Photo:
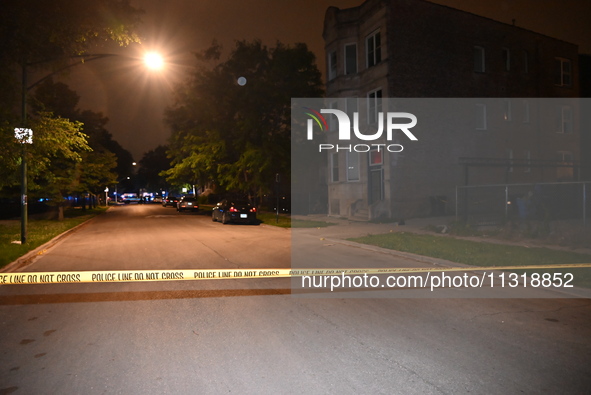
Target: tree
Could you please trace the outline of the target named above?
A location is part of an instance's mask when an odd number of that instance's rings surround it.
[[[116,164],[114,171],[119,179],[132,173],[133,169],[132,163],[134,162],[132,154],[121,146],[113,137],[111,133],[105,128],[109,120],[100,113],[96,113],[90,110],[86,110],[81,112],[76,119],[81,121],[84,125],[84,131],[89,137],[89,144],[93,149],[101,151],[107,151],[113,153],[116,159]]]
[[[29,121],[27,125],[22,124],[20,107],[22,84],[22,70],[42,69],[46,73],[62,68],[73,56],[85,55],[90,51],[97,51],[104,43],[113,42],[123,46],[140,41],[135,30],[140,21],[141,11],[131,6],[128,0],[104,0],[82,1],[58,0],[3,0],[0,15],[0,94],[0,143],[2,147],[0,155],[0,188],[21,183],[17,179],[22,147],[14,140],[14,127],[32,126],[39,122],[46,127],[55,127],[72,130],[80,127],[76,122],[66,125],[64,118],[72,115],[67,113],[50,121],[47,109],[39,108],[29,112]],[[66,157],[70,155],[69,141],[59,141],[58,136],[67,137],[59,133],[43,142],[55,155],[54,157],[34,147],[42,141],[36,138],[45,132],[33,129],[35,133],[34,144],[29,148],[29,152],[37,152],[33,162],[43,163],[51,158]],[[68,106],[74,109],[73,105],[65,100],[60,106]]]
[[[320,73],[315,64],[315,55],[303,44],[288,46],[279,43],[273,48],[266,47],[259,40],[251,42],[238,41],[226,62],[210,65],[219,59],[221,48],[216,44],[197,56],[198,64],[189,80],[177,88],[177,99],[175,105],[166,110],[166,119],[172,130],[168,154],[172,161],[173,167],[165,173],[171,183],[203,182],[212,181],[221,189],[259,196],[272,191],[276,173],[282,174],[284,180],[288,181],[290,173],[290,97],[320,97],[323,93]],[[236,81],[241,77],[245,78],[246,84],[240,84]]]
[[[107,42],[114,42],[122,46],[141,41],[135,31],[140,21],[141,11],[131,6],[129,0],[102,0],[82,1],[60,0],[3,0],[0,18],[0,52],[3,60],[34,63],[76,55],[80,55]]]
[[[34,193],[42,191],[42,195],[49,198],[52,205],[59,209],[59,219],[63,219],[64,197],[77,190],[80,183],[80,164],[83,159],[83,152],[92,150],[87,143],[86,137],[81,131],[81,123],[54,116],[50,113],[39,113],[30,122],[34,131],[34,142],[26,151],[28,165],[29,190]],[[17,175],[18,171],[12,172],[13,184]],[[21,163],[15,163],[17,168]]]
[[[88,143],[93,150],[101,152],[109,152],[114,154],[117,162],[114,170],[118,178],[126,176],[133,172],[133,158],[130,152],[125,149],[115,140],[113,140],[113,135],[106,129],[109,119],[102,114],[88,110],[81,111],[77,107],[80,97],[76,92],[72,90],[65,84],[61,82],[53,82],[53,78],[48,78],[37,86],[35,90],[35,94],[31,101],[31,108],[35,111],[47,111],[64,118],[79,121],[84,125],[83,130],[88,137]]]
[[[157,191],[161,189],[166,189],[167,185],[164,177],[159,174],[167,170],[170,168],[170,161],[166,153],[169,147],[160,145],[153,150],[146,152],[139,162],[138,178],[140,179],[140,184],[144,186],[149,191]]]
[[[64,66],[72,57],[86,54],[90,51],[98,51],[105,43],[114,42],[121,46],[140,41],[135,31],[139,23],[142,11],[131,6],[128,0],[104,0],[82,1],[58,0],[3,0],[0,15],[0,87],[0,117],[11,122],[18,122],[20,115],[20,107],[14,103],[20,103],[21,78],[20,73],[23,67],[30,69],[56,70]]]
[[[32,99],[32,108],[36,111],[49,111],[58,116],[81,122],[82,130],[87,137],[91,151],[82,154],[82,161],[76,165],[78,181],[77,188],[72,192],[97,194],[103,191],[105,186],[116,182],[117,178],[130,173],[130,168],[133,161],[129,152],[120,147],[118,143],[112,139],[112,135],[105,129],[108,119],[101,114],[87,110],[81,111],[76,108],[80,97],[64,83],[54,83],[50,77],[38,86]],[[118,154],[121,155],[121,162],[128,161],[118,166]],[[119,167],[121,172],[116,174],[112,171]]]
[[[86,194],[99,195],[107,185],[115,183],[118,177],[113,171],[117,165],[117,156],[105,147],[112,146],[121,147],[104,128],[108,120],[99,113],[88,111],[80,112],[76,107],[80,97],[66,85],[62,83],[55,83],[49,78],[37,87],[35,94],[31,99],[33,117],[34,143],[31,147],[27,147],[30,187],[31,195],[50,199],[50,203],[59,209],[58,219],[63,215],[64,196],[71,194]],[[20,164],[22,148],[13,138],[6,153],[11,153],[10,166],[5,169],[6,173],[0,181],[0,187],[18,185],[20,181],[18,168]]]

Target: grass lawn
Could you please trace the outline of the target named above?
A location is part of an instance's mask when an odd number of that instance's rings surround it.
[[[41,220],[29,219],[27,229],[28,236],[26,245],[15,244],[11,241],[20,241],[21,231],[21,225],[20,220],[12,221],[4,221],[0,222],[0,267],[3,267],[62,233],[105,211],[106,207],[99,207],[99,208],[83,210],[79,209],[72,209],[66,210],[64,221],[48,220]]]
[[[287,228],[317,228],[330,226],[336,224],[322,221],[305,220],[293,219],[288,215],[283,214],[279,214],[278,217],[276,213],[266,212],[257,212],[257,218],[264,224]]]
[[[403,232],[396,232],[386,234],[365,236],[365,237],[349,239],[351,241],[426,256],[443,259],[459,263],[482,267],[541,265],[549,265],[575,263],[591,263],[591,255],[565,251],[554,250],[546,248],[531,248],[457,239],[450,237],[426,235]],[[553,269],[543,270],[543,272],[555,273],[573,272],[575,284],[591,288],[591,268],[576,269]],[[542,272],[541,269],[524,271],[527,272]]]
[[[276,213],[266,212],[257,212],[257,219],[262,223],[275,226],[286,228],[290,228],[292,225],[292,221],[290,215],[281,214],[277,217]]]

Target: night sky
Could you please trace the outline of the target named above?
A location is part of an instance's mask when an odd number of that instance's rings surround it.
[[[260,38],[266,45],[273,46],[278,40],[286,44],[304,41],[317,56],[319,69],[324,72],[324,59],[322,34],[324,14],[329,6],[348,8],[361,4],[362,0],[131,0],[132,4],[145,10],[142,29],[143,42],[141,47],[156,50],[166,55],[173,64],[159,72],[147,72],[137,65],[118,61],[98,61],[75,68],[63,81],[81,96],[80,108],[100,112],[110,118],[107,128],[121,145],[130,151],[136,160],[142,159],[143,153],[165,143],[170,133],[163,121],[163,109],[172,103],[171,92],[175,84],[181,81],[184,73],[192,63],[192,53],[207,48],[215,38],[227,50],[231,49],[235,40]],[[581,53],[591,54],[591,0],[493,0],[489,1],[455,0],[431,0],[438,3],[510,24],[515,20],[516,25],[530,30],[577,44]],[[107,48],[109,52],[115,51],[124,54],[140,53],[139,45],[126,48]]]

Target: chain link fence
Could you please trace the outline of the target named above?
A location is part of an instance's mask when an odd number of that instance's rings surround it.
[[[523,220],[542,221],[574,221],[586,226],[590,224],[591,202],[589,195],[591,191],[591,182],[565,182],[560,183],[514,184],[463,186],[456,186],[456,220],[479,226],[494,225],[501,225],[509,221]]]

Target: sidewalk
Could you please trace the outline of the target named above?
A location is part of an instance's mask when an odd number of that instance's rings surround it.
[[[516,241],[493,237],[479,236],[458,236],[435,232],[430,229],[443,229],[455,220],[454,216],[421,218],[407,219],[402,226],[396,222],[388,223],[376,223],[357,221],[328,216],[324,214],[316,214],[304,216],[292,215],[294,219],[319,221],[333,223],[337,225],[313,229],[310,232],[324,238],[345,239],[366,236],[372,234],[381,234],[393,232],[406,232],[453,238],[472,241],[525,247],[528,248],[546,248],[556,250],[574,252],[591,255],[591,246],[588,248],[574,248],[548,244],[543,240],[528,239]]]

